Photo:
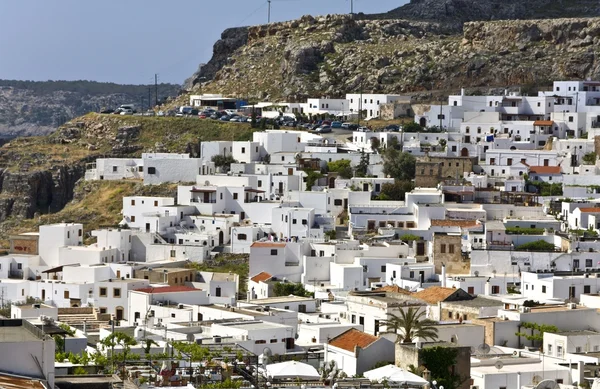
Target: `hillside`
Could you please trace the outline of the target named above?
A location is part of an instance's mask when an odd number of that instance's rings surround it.
[[[42,214],[59,212],[77,196],[80,180],[85,174],[86,164],[100,157],[139,157],[144,152],[176,152],[197,155],[199,142],[222,139],[245,140],[251,139],[253,131],[248,124],[222,122],[192,118],[156,117],[142,117],[89,114],[67,123],[49,136],[17,138],[0,147],[0,237],[11,230],[8,226],[16,228],[23,219],[36,218]],[[93,189],[88,192],[91,201],[104,209],[106,205]],[[83,215],[64,213],[59,215],[67,220],[88,220]],[[93,216],[95,208],[86,205],[79,211],[86,215]],[[125,188],[122,193],[128,193]]]
[[[493,0],[411,0],[410,3],[395,9],[381,16],[387,18],[434,21],[460,25],[465,22],[472,21],[505,20],[535,19],[570,18],[600,16],[600,3],[596,0],[531,0],[527,1],[519,0],[505,0],[501,1]]]
[[[247,28],[247,42],[235,50],[226,64],[202,88],[202,92],[217,92],[259,100],[298,100],[311,96],[339,97],[351,92],[400,93],[414,93],[426,97],[432,91],[458,92],[461,87],[505,87],[515,85],[547,85],[554,79],[573,79],[598,78],[600,69],[596,54],[599,44],[600,18],[520,20],[516,21],[469,22],[464,24],[462,32],[458,33],[443,23],[396,20],[358,20],[348,15],[338,16],[315,17],[307,16],[294,21]]]
[[[146,105],[148,100],[148,88],[151,88],[151,99],[155,100],[154,85],[124,85],[84,81],[47,81],[43,82],[4,80],[0,80],[0,138],[5,137],[45,135],[53,131],[60,125],[76,117],[108,107],[115,108],[122,104],[131,103],[140,104],[143,97]],[[181,87],[173,84],[160,84],[158,89],[159,101],[171,96],[177,96]]]

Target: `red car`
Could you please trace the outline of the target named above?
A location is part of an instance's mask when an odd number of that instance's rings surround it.
[[[200,113],[199,116],[200,119],[206,119],[207,117],[208,116],[204,113]]]

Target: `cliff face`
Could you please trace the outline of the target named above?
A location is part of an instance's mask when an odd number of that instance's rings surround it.
[[[546,84],[554,79],[597,78],[600,74],[596,53],[599,45],[600,18],[560,19],[484,22],[465,23],[460,34],[449,24],[400,20],[361,20],[348,16],[328,16],[315,18],[307,16],[295,21],[248,28],[247,43],[235,51],[228,63],[219,70],[211,83],[203,87],[204,92],[217,92],[257,99],[284,100],[301,99],[310,96],[326,96],[335,97],[361,90],[378,93],[417,93],[426,94],[433,90],[457,92],[460,87],[502,87],[525,84]]]

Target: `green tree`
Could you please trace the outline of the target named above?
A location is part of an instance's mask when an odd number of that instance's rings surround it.
[[[404,124],[402,130],[403,128],[403,132],[411,133],[412,132],[421,132],[423,129],[418,123],[414,122],[409,122],[411,123]]]
[[[393,183],[386,183],[381,186],[381,190],[379,198],[382,200],[387,200],[404,201],[406,192],[410,192],[414,187],[412,181],[396,181]]]
[[[232,155],[225,156],[218,154],[220,155],[214,155],[211,159],[212,162],[214,162],[216,167],[219,168],[224,168],[229,171],[232,163],[237,163],[238,161],[234,159]]]
[[[393,148],[387,148],[383,155],[383,170],[385,174],[397,180],[405,181],[414,179],[416,170],[416,159],[411,153],[401,152]]]
[[[443,152],[444,150],[445,152],[447,143],[446,139],[440,139],[438,142],[439,145],[442,149]]]
[[[380,147],[381,147],[381,143],[379,139],[380,138],[373,137],[371,139],[370,137],[371,149],[374,151],[379,151]]]
[[[342,159],[340,160],[328,162],[327,167],[328,167],[328,171],[333,172],[337,172],[340,177],[346,179],[352,178],[353,174],[351,165],[351,161],[346,159]]]
[[[437,323],[429,319],[425,318],[425,311],[420,311],[418,308],[410,307],[405,310],[400,310],[400,315],[388,314],[388,319],[381,322],[381,325],[388,327],[384,333],[387,333],[396,335],[396,343],[413,343],[414,338],[428,339],[433,340],[437,340],[438,329],[433,326]]]
[[[253,109],[251,116],[251,128],[257,128],[257,115],[255,111]]]
[[[531,251],[543,251],[541,252],[554,251],[556,246],[552,243],[547,242],[543,240],[538,240],[532,242],[526,243],[516,247],[516,250]]]
[[[302,284],[298,283],[292,283],[288,282],[284,283],[282,282],[278,282],[274,284],[273,291],[276,296],[286,296],[293,295],[303,297],[310,297],[313,295],[306,290]]]
[[[360,160],[355,170],[355,176],[358,177],[364,177],[366,176],[368,171],[368,167],[370,163],[370,155],[363,150],[362,149],[361,154]]]
[[[113,348],[116,346],[121,346],[122,351],[118,354],[121,354],[123,363],[127,361],[131,347],[137,344],[137,341],[131,336],[125,333],[121,332],[115,331],[105,338],[99,343],[103,344],[107,348]],[[116,354],[111,356],[111,361],[115,362],[114,361]]]
[[[590,152],[592,153],[588,153],[583,156],[583,162],[586,164],[593,165],[596,163],[597,155],[595,152]]]
[[[514,334],[519,338],[519,345],[520,343],[520,338],[523,337],[530,341],[532,346],[536,346],[536,343],[541,345],[543,342],[543,333],[558,333],[559,329],[555,326],[551,325],[547,325],[527,322],[524,322],[519,325],[519,332]],[[526,330],[530,330],[530,334],[520,330],[520,329]]]
[[[437,346],[425,348],[421,351],[421,355],[423,362],[423,366],[430,371],[431,379],[437,381],[439,387],[443,386],[446,389],[458,389],[469,377],[462,377],[456,373],[453,367],[457,363],[458,353],[458,349],[453,347],[443,347]]]
[[[311,191],[317,180],[323,177],[323,175],[321,172],[313,170],[305,170],[306,176],[306,191]]]

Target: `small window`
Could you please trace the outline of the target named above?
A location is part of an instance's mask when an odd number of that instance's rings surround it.
[[[130,218],[131,222],[135,222],[136,221],[136,217],[135,216],[131,216]]]
[[[302,219],[302,225],[307,225],[308,224],[306,219]]]
[[[450,255],[451,254],[455,253],[454,252],[454,248],[455,248],[454,244],[450,244],[448,247]]]
[[[270,339],[270,343],[277,343],[277,339]]]
[[[546,286],[542,285],[542,293],[546,293]]]
[[[276,249],[271,249],[271,255],[274,256],[278,255],[278,250]]]
[[[18,263],[17,265],[17,269],[20,270],[22,270],[22,263]]]
[[[236,192],[234,193],[233,194],[233,199],[236,200],[238,199],[238,193]]]
[[[107,289],[106,287],[102,287],[100,288],[99,289],[99,296],[102,297],[107,297]]]
[[[107,312],[107,308],[103,307],[100,307],[100,314],[106,314]]]
[[[446,244],[441,244],[440,248],[440,252],[442,253],[446,253]]]
[[[262,181],[260,180],[258,180],[258,187],[262,187]]]
[[[334,205],[337,206],[342,206],[343,202],[342,203],[342,199],[335,199],[334,201]]]
[[[117,166],[113,166],[112,169],[112,170],[115,174],[118,170],[118,167]]]
[[[292,224],[297,224],[297,219],[292,219]]]
[[[148,167],[148,174],[155,174],[156,172],[156,168],[154,167]]]
[[[170,250],[170,256],[171,258],[175,258],[176,256],[176,250]]]
[[[69,299],[70,297],[70,292],[67,290],[65,290],[64,293],[64,299]]]
[[[238,239],[239,240],[247,240],[247,235],[245,234],[239,234],[237,235]]]
[[[119,288],[114,288],[113,291],[113,297],[116,298],[120,298],[121,296],[121,289]]]

